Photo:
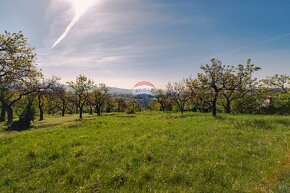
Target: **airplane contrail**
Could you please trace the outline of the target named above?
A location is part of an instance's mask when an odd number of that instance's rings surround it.
[[[81,14],[76,14],[70,23],[66,28],[62,35],[56,40],[52,47],[52,49],[60,43],[67,35],[71,29],[77,22],[80,18],[81,16]]]
[[[81,17],[89,8],[89,7],[93,6],[93,4],[97,1],[95,0],[71,0],[71,1],[73,4],[76,12],[75,15],[70,23],[66,28],[62,35],[55,41],[51,48],[52,49],[60,43],[68,34],[74,25],[78,22]]]

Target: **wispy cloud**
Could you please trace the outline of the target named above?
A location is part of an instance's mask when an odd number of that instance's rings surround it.
[[[160,78],[159,69],[169,65],[163,58],[172,57],[171,53],[175,53],[177,49],[188,47],[188,41],[178,41],[178,39],[172,37],[171,30],[175,26],[179,27],[198,24],[209,21],[200,15],[183,16],[170,13],[163,9],[169,6],[173,9],[174,5],[170,4],[143,0],[105,0],[97,6],[86,9],[86,12],[71,22],[69,18],[76,17],[75,12],[70,5],[61,0],[52,0],[47,13],[47,18],[50,22],[50,29],[46,39],[45,45],[50,48],[53,43],[53,49],[44,50],[39,56],[41,67],[48,75],[53,74],[60,76],[65,80],[72,78],[81,73],[92,77],[103,78],[110,82],[113,77],[120,78],[143,79],[148,79],[152,80],[153,76]],[[65,27],[67,28],[61,37],[56,34],[60,34]],[[152,70],[151,74],[146,73],[150,70]],[[70,23],[69,27],[66,23]]]
[[[271,37],[267,39],[250,44],[245,45],[240,47],[235,48],[225,52],[221,53],[218,54],[214,56],[215,57],[221,57],[229,55],[235,53],[251,48],[255,47],[269,43],[285,38],[290,36],[290,33],[283,33],[285,34],[276,35],[278,36]],[[203,61],[211,59],[213,56],[211,56],[204,59],[203,60]]]
[[[160,39],[160,35],[151,30],[163,25],[167,27],[168,23],[185,22],[183,18],[173,18],[173,16],[160,13],[157,10],[158,4],[147,3],[146,1],[125,0],[121,0],[117,2],[113,0],[107,0],[95,6],[98,0],[86,0],[95,2],[89,4],[91,9],[87,6],[78,11],[72,10],[60,12],[60,5],[54,2],[59,0],[52,0],[49,11],[48,12],[55,14],[58,9],[57,19],[51,23],[50,32],[46,39],[49,45],[60,27],[67,22],[67,17],[73,17],[73,19],[67,27],[63,34],[54,42],[50,54],[41,56],[45,64],[54,65],[58,65],[61,59],[72,62],[72,59],[79,63],[79,58],[90,58],[90,65],[99,65],[103,62],[106,63],[129,62],[130,59],[140,57],[153,56],[159,53],[161,54],[167,49],[177,48],[181,44],[169,39]],[[66,3],[62,8],[71,9]],[[62,42],[61,46],[55,46]]]

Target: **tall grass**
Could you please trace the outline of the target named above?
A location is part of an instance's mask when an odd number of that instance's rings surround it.
[[[35,127],[29,131],[8,133],[3,131],[0,135],[0,192],[142,192],[260,192],[272,190],[279,192],[285,190],[289,184],[290,161],[289,157],[290,127],[290,116],[223,115],[215,119],[208,114],[188,113],[183,117],[173,113],[143,112],[132,115],[118,113],[99,117],[91,117],[87,120],[79,121],[74,117],[67,117],[64,123],[58,118],[50,118],[43,123],[35,123]]]

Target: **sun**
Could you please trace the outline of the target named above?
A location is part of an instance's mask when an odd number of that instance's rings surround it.
[[[98,3],[101,0],[67,0],[72,6],[75,12],[75,14],[81,15],[85,13],[88,9]]]

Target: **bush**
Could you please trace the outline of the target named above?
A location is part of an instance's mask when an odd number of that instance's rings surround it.
[[[29,129],[31,125],[31,121],[35,119],[36,114],[36,110],[35,110],[34,106],[30,105],[27,105],[23,112],[20,116],[19,120],[12,123],[12,126],[7,129],[10,130],[17,130],[17,131]]]
[[[279,94],[271,100],[271,101],[269,105],[269,113],[276,114],[290,114],[290,93],[282,93],[280,94]]]
[[[233,107],[233,112],[238,113],[245,113],[249,114],[253,113],[257,114],[258,113],[262,113],[263,105],[263,101],[265,101],[264,97],[258,93],[253,93],[255,94],[250,94],[243,97],[233,102],[232,109]]]
[[[131,108],[127,108],[125,112],[127,113],[125,114],[135,114],[135,112],[134,108],[130,107]]]

